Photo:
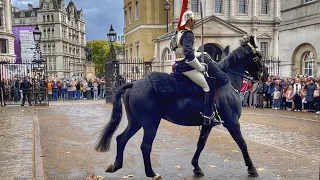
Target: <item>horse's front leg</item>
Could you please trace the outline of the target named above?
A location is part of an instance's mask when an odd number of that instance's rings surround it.
[[[201,132],[199,137],[197,145],[197,149],[191,162],[194,167],[194,171],[193,169],[194,174],[196,177],[200,177],[204,176],[204,174],[200,167],[199,167],[198,163],[199,157],[201,153],[204,148],[209,135],[213,126],[202,126]]]
[[[248,167],[248,172],[249,176],[255,177],[259,175],[258,174],[256,169],[253,164],[249,154],[248,151],[246,143],[241,133],[239,121],[238,123],[230,125],[231,126],[226,126],[226,127],[233,138],[238,145],[242,152],[246,166]]]

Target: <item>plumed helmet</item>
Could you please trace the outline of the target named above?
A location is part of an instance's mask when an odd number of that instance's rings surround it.
[[[178,30],[183,30],[185,27],[185,23],[186,25],[187,21],[191,19],[191,20],[195,20],[195,16],[193,12],[190,10],[188,10],[188,0],[182,0],[183,2],[182,1],[182,6],[180,14],[180,18],[178,24]]]
[[[187,10],[187,12],[186,10],[182,16],[181,20],[180,27],[184,26],[187,22],[189,20],[195,20],[195,15],[194,14],[191,10]]]

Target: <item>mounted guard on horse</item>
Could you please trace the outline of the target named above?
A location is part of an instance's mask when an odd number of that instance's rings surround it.
[[[215,101],[214,103],[215,90],[217,87],[210,88],[206,79],[210,78],[207,73],[208,67],[204,62],[200,63],[199,60],[203,54],[195,51],[195,37],[193,31],[195,24],[195,16],[193,12],[188,9],[188,0],[184,0],[182,6],[180,14],[180,18],[178,24],[178,29],[175,34],[171,40],[170,46],[171,50],[175,52],[176,62],[173,66],[174,73],[181,73],[186,76],[196,84],[202,88],[205,93],[204,108],[203,114],[201,111],[202,118],[204,118],[203,125],[218,125],[223,123],[217,111]],[[217,76],[213,77],[218,81],[223,83],[218,84],[221,86],[228,84],[228,78],[226,74],[219,69],[218,65],[214,64],[215,65],[214,69]]]
[[[187,10],[187,1],[184,1],[182,11],[181,22],[179,22],[179,31],[173,39],[171,47],[180,58],[175,65],[175,72],[170,74],[158,72],[152,72],[145,77],[133,83],[125,83],[117,90],[114,96],[112,112],[111,117],[100,136],[96,145],[96,150],[102,152],[110,150],[111,140],[121,121],[123,112],[121,99],[122,94],[128,122],[126,129],[116,137],[117,145],[117,155],[114,162],[107,168],[106,172],[114,173],[123,167],[124,150],[127,143],[132,136],[142,128],[144,131],[141,149],[144,161],[146,177],[150,177],[154,180],[162,180],[161,176],[154,172],[150,158],[152,149],[152,145],[157,133],[159,125],[162,120],[166,120],[178,125],[189,126],[197,126],[206,125],[201,128],[196,151],[191,162],[194,168],[193,172],[195,176],[205,176],[198,162],[201,153],[204,148],[209,135],[214,126],[224,121],[223,125],[228,131],[241,150],[247,169],[249,176],[258,176],[258,173],[250,157],[246,143],[241,132],[239,119],[241,116],[242,109],[239,91],[243,78],[249,78],[244,74],[248,73],[253,77],[262,81],[266,81],[268,76],[267,69],[261,61],[261,55],[258,51],[253,36],[247,36],[240,40],[240,46],[234,50],[226,57],[218,63],[214,62],[208,54],[202,53],[201,57],[206,65],[198,61],[199,53],[194,52],[194,35],[192,31],[194,26],[194,15],[191,11]],[[219,91],[219,96],[215,97],[215,92],[217,88]],[[202,117],[198,112],[204,111]]]

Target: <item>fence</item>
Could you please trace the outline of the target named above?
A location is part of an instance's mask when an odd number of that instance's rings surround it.
[[[152,64],[149,60],[149,62],[145,62],[144,59],[138,59],[116,60],[110,60],[112,59],[106,61],[105,68],[105,74],[106,90],[105,88],[106,94],[106,102],[112,102],[114,92],[123,84],[127,82],[133,82],[138,80],[144,77],[149,73],[152,72]]]
[[[268,70],[269,75],[279,75],[280,73],[280,66],[281,60],[280,62],[279,58],[270,58],[268,59],[262,59],[262,61]]]
[[[0,83],[1,87],[0,90],[0,94],[1,104],[12,105],[21,105],[24,95],[27,102],[29,97],[32,105],[49,105],[47,89],[47,74],[46,65],[42,63],[20,63],[0,62]],[[30,84],[31,82],[31,87],[23,91],[21,84],[26,77],[28,77]]]

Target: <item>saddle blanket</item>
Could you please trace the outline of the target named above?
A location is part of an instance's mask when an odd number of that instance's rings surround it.
[[[153,86],[157,94],[161,96],[168,97],[180,97],[193,95],[203,95],[204,93],[203,89],[199,86],[197,85],[187,77],[185,75],[178,73],[173,73],[169,74],[160,72],[153,72],[149,74],[148,73],[148,77],[152,80]]]

